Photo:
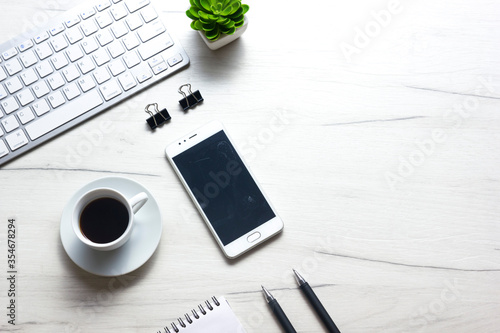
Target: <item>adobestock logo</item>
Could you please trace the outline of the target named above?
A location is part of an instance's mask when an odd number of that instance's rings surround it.
[[[124,105],[117,111],[117,108],[105,110],[103,112],[120,112],[114,120],[103,120],[98,123],[91,129],[83,129],[79,131],[81,138],[76,144],[70,144],[66,145],[66,153],[60,162],[55,161],[51,163],[54,167],[57,177],[60,181],[64,181],[65,171],[69,171],[75,169],[94,153],[95,148],[108,144],[114,135],[115,136],[126,133],[124,129],[117,128],[115,120],[120,120],[127,119],[132,111],[138,109],[144,102],[146,97],[145,94],[140,94],[132,98],[128,99]],[[86,123],[96,121],[97,120],[88,119]]]
[[[290,123],[290,120],[293,116],[288,110],[282,109],[274,112],[267,125],[267,126],[261,128],[256,135],[248,137],[247,141],[241,147],[241,152],[247,162],[253,160],[257,157],[259,152],[263,150],[273,142],[279,133],[283,132]]]
[[[115,306],[117,295],[122,292],[126,291],[129,286],[136,279],[135,275],[119,275],[108,280],[106,286],[101,289],[94,294],[88,292],[79,296],[81,300],[76,309],[74,310],[78,316],[78,320],[67,324],[64,329],[64,332],[72,332],[79,333],[88,331],[88,325],[94,321],[96,317],[104,315],[109,308]]]
[[[267,124],[259,129],[254,135],[248,137],[246,141],[241,145],[239,150],[244,160],[248,163],[256,159],[261,151],[265,150],[268,147],[288,128],[295,116],[290,110],[284,109],[278,109],[272,113]],[[226,188],[227,176],[231,176],[231,172],[242,172],[241,168],[237,169],[237,165],[226,165],[226,174],[216,173],[212,172],[210,175],[213,181],[209,182],[201,189],[193,189],[193,194],[202,207],[219,194],[221,189]],[[193,209],[192,205],[184,204],[179,207],[180,213],[183,217],[182,224],[193,222],[198,224],[199,220],[199,214]]]
[[[103,121],[93,129],[86,129],[81,131],[82,137],[76,145],[66,145],[66,155],[64,159],[64,164],[56,161],[52,162],[57,172],[57,176],[61,182],[63,179],[63,170],[71,169],[75,168],[81,164],[85,158],[89,157],[93,152],[95,148],[102,145],[106,136],[115,131],[116,128],[111,121]]]
[[[352,61],[353,55],[360,54],[362,50],[369,46],[373,39],[377,38],[382,33],[383,29],[388,27],[392,21],[394,16],[402,13],[403,9],[399,0],[392,0],[387,4],[387,9],[383,9],[379,11],[371,11],[370,17],[371,15],[372,20],[368,21],[363,28],[357,26],[353,28],[355,33],[352,43],[343,42],[340,44],[340,48],[344,56],[349,63]]]
[[[84,158],[90,155],[93,151],[94,147],[99,147],[103,142],[105,135],[112,133],[115,129],[114,124],[110,121],[104,121],[99,124],[98,128],[93,129],[89,130],[85,130],[81,131],[82,135],[82,139],[74,146],[67,146],[66,148],[68,153],[65,160],[67,165],[71,167],[76,167],[82,162]]]
[[[33,38],[34,34],[38,34],[40,28],[46,25],[55,17],[61,13],[61,11],[65,10],[66,5],[71,3],[71,0],[50,0],[46,1],[38,1],[37,6],[44,9],[34,12],[31,18],[23,17],[18,20],[21,31],[11,31],[12,36],[9,39],[15,38],[18,33],[27,39]]]
[[[315,248],[310,249],[310,254],[304,257],[298,262],[290,262],[290,267],[282,271],[281,274],[271,271],[269,273],[269,278],[274,277],[273,286],[283,286],[290,285],[295,279],[292,269],[296,269],[306,278],[312,275],[328,263],[329,255],[334,255],[336,248],[340,248],[337,237],[334,239],[329,235],[317,239]],[[260,296],[257,302],[252,302],[252,311],[248,311],[241,319],[245,327],[250,327],[259,332],[266,332],[265,325],[265,319],[268,315],[268,309],[262,306]],[[293,302],[297,296],[296,290],[286,288],[278,289],[272,291],[274,297],[281,300],[285,304],[289,302]],[[259,289],[258,293],[262,293]]]
[[[443,316],[446,311],[453,307],[453,304],[462,298],[461,291],[461,287],[458,283],[457,278],[452,281],[447,280],[444,282],[445,286],[441,291],[438,297],[435,298],[427,304],[418,308],[416,311],[409,316],[409,325],[412,329],[411,332],[423,332],[429,324],[437,322],[441,316]]]
[[[211,199],[213,199],[219,195],[221,190],[225,188],[229,185],[231,180],[231,176],[237,176],[242,172],[242,168],[237,161],[231,159],[226,166],[226,170],[222,170],[217,172],[211,171],[209,172],[209,176],[212,181],[206,183],[203,188],[203,192],[197,188],[193,188],[193,193],[202,208],[207,207]]]
[[[416,171],[420,167],[439,150],[439,147],[444,145],[452,136],[462,133],[460,130],[465,122],[479,111],[481,102],[480,98],[485,98],[492,97],[496,90],[493,82],[483,77],[478,77],[478,83],[472,94],[461,94],[464,96],[463,100],[448,108],[442,116],[443,126],[438,128],[433,129],[426,139],[416,140],[414,149],[405,156],[399,156],[399,163],[395,170],[385,172],[385,179],[389,188],[395,192],[397,185],[402,184],[408,180]]]

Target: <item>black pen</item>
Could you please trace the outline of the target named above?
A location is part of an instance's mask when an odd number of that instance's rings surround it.
[[[281,308],[277,301],[271,294],[263,285],[262,289],[265,295],[266,300],[272,311],[280,323],[282,327],[286,333],[296,333],[296,331],[289,320],[286,315]]]
[[[320,318],[330,333],[341,333],[337,327],[328,313],[318,298],[310,286],[305,280],[297,271],[293,270],[297,279],[298,285],[299,283],[300,288],[305,295],[309,302],[313,307]]]

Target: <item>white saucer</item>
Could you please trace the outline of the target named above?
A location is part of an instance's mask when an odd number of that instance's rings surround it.
[[[126,274],[142,266],[154,253],[160,241],[162,228],[162,221],[159,206],[150,192],[142,185],[127,178],[117,177],[106,177],[94,181],[81,188],[70,198],[63,211],[61,219],[60,231],[61,241],[66,252],[75,264],[87,272],[102,276],[116,276]],[[149,198],[145,205],[135,214],[134,225],[131,236],[127,243],[115,250],[109,251],[100,251],[94,250],[83,244],[77,237],[73,230],[71,221],[72,211],[77,199],[87,191],[100,187],[108,187],[116,189],[128,197],[132,196],[140,192],[148,193]]]

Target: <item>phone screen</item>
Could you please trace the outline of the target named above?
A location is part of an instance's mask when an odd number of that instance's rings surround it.
[[[268,221],[276,216],[231,143],[225,133],[221,130],[201,142],[172,158],[183,177],[220,239],[224,246]]]

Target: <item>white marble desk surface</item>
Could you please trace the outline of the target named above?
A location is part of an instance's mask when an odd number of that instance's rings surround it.
[[[0,168],[0,331],[27,332],[154,332],[211,295],[225,295],[249,333],[282,331],[266,305],[260,289],[261,283],[273,292],[299,332],[320,332],[324,329],[298,289],[291,270],[295,267],[307,278],[343,333],[362,332],[497,332],[500,325],[500,27],[499,1],[327,1],[249,1],[249,28],[241,39],[214,53],[205,46],[184,15],[189,1],[157,1],[157,5],[191,57],[191,67]],[[225,260],[163,155],[166,143],[213,119],[222,120],[246,155],[251,167],[287,225],[282,235],[238,260]],[[120,278],[99,278],[80,269],[66,256],[58,235],[61,210],[73,192],[91,180],[111,175],[129,177],[145,185],[160,203],[164,229],[160,245],[151,260],[137,270]],[[79,1],[61,0],[0,1],[0,38],[4,41],[35,23],[75,6]],[[7,218],[17,218],[18,264],[16,327],[7,323]],[[173,122],[153,133],[146,127],[143,107],[153,101],[169,109]],[[186,114],[179,110],[177,87],[188,82],[201,91],[206,102]],[[82,155],[78,148],[87,138],[84,134],[113,119],[114,128]]]

